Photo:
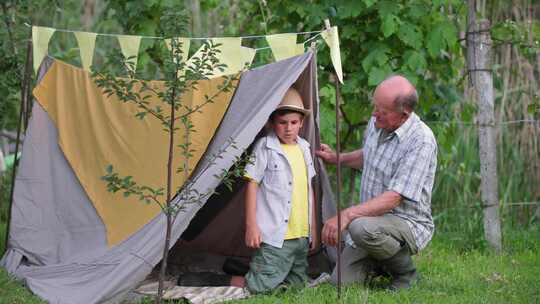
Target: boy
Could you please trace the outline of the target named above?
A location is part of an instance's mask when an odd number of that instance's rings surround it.
[[[313,199],[311,185],[311,180],[315,173],[308,143],[298,135],[303,123],[304,116],[309,114],[309,110],[304,109],[301,97],[295,89],[289,88],[281,102],[270,117],[269,122],[273,132],[257,141],[253,150],[254,162],[246,166],[246,176],[249,180],[246,189],[245,197],[246,205],[246,246],[256,249],[252,259],[249,272],[243,277],[232,277],[231,285],[241,287],[246,286],[251,293],[267,292],[274,289],[281,283],[300,285],[307,281],[307,259],[310,237],[310,228],[315,233],[315,227],[311,224]],[[315,240],[311,237],[311,245],[315,246]]]
[[[315,173],[308,142],[297,135],[303,124],[304,116],[309,114],[309,110],[304,109],[300,94],[295,89],[290,88],[276,109],[271,115],[269,121],[272,131],[266,136],[256,142],[253,150],[254,162],[247,165],[245,169],[248,180],[245,193],[246,215],[246,229],[245,242],[248,247],[256,249],[251,261],[249,272],[244,276],[227,276],[211,274],[206,276],[206,286],[217,286],[228,285],[247,288],[251,293],[261,293],[271,291],[282,283],[293,285],[303,285],[307,280],[307,256],[310,245],[315,247],[316,242],[315,225],[311,225],[314,200],[311,187],[311,180]],[[179,278],[178,285],[190,286],[191,277],[187,276]]]

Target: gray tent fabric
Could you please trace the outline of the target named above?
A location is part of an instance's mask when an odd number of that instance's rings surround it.
[[[104,226],[57,144],[57,132],[48,115],[36,101],[33,107],[32,116],[23,146],[23,152],[16,180],[9,235],[8,249],[0,263],[9,273],[22,280],[37,295],[51,303],[65,304],[72,303],[117,303],[150,273],[161,258],[164,243],[165,215],[160,214],[138,231],[120,244],[108,249],[106,243],[106,235]],[[315,77],[316,69],[313,52],[308,53],[251,70],[244,73],[230,105],[215,136],[190,180],[192,186],[202,192],[217,187],[219,182],[214,176],[231,167],[239,154],[248,147],[265,124],[268,117],[278,104],[288,88],[307,70],[309,77]],[[177,241],[196,213],[201,208],[202,204],[188,204],[177,217],[173,225],[171,247]],[[318,101],[315,81],[303,82],[307,86],[300,89],[303,95],[314,99],[315,108]],[[323,205],[333,204],[327,194],[330,189],[322,189]],[[45,59],[39,75],[43,76],[50,64],[50,59]],[[318,115],[311,122],[312,134],[317,133]],[[213,159],[213,155],[225,149],[223,158]],[[227,146],[232,140],[239,149],[228,149]],[[329,188],[327,178],[323,173],[323,188]],[[182,204],[180,193],[174,200],[174,204]],[[331,214],[332,207],[325,206],[323,213]]]

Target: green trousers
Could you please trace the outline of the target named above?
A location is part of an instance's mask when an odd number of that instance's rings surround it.
[[[375,217],[361,217],[354,220],[350,223],[348,229],[355,246],[346,245],[341,255],[341,282],[345,283],[351,283],[355,282],[364,283],[368,272],[373,269],[379,260],[385,260],[394,256],[402,247],[407,246],[410,253],[413,254],[417,252],[416,243],[407,222],[403,219],[391,214],[384,214],[386,215]],[[331,281],[337,283],[337,266],[331,276]]]
[[[289,285],[304,285],[307,281],[307,270],[308,266],[307,257],[309,246],[308,238],[297,238],[299,239],[285,240],[281,249],[264,243],[262,243],[260,248],[254,253],[250,265],[250,269],[245,277],[248,290],[252,293],[265,293],[273,290],[282,283]]]

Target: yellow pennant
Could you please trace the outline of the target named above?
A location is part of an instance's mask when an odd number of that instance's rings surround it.
[[[90,67],[92,64],[94,52],[96,38],[97,34],[88,32],[74,32],[77,41],[79,46],[82,65],[83,69],[90,72]]]
[[[296,43],[297,37],[297,33],[286,33],[280,34],[269,35],[265,37],[271,49],[273,54],[276,61],[278,61],[292,57],[299,54],[298,51],[299,47]]]
[[[48,47],[50,39],[55,32],[54,28],[43,27],[33,26],[32,29],[33,56],[33,64],[34,70],[36,74],[43,59],[48,51]]]
[[[216,56],[220,63],[225,64],[226,66],[223,71],[216,69],[212,71],[212,75],[210,78],[220,77],[226,75],[235,74],[241,71],[252,62],[257,50],[241,46],[242,37],[227,37],[225,38],[213,38],[211,39],[214,44],[221,44],[215,48],[219,51]],[[203,46],[189,59],[188,64],[192,64],[195,58],[203,58]]]
[[[337,76],[340,82],[343,83],[343,78],[341,62],[340,50],[339,41],[338,30],[337,26],[334,26],[322,32],[321,35],[326,43],[330,49],[331,60],[335,70]]]
[[[305,50],[304,45],[304,43],[301,43],[296,45],[296,50],[295,55],[299,55],[304,54]]]
[[[190,47],[190,39],[188,38],[182,38],[178,37],[174,39],[178,40],[176,41],[181,44],[180,48],[182,53],[182,59],[185,61],[187,61],[189,49]],[[171,50],[171,40],[173,39],[165,39],[165,42],[168,49]]]
[[[136,69],[138,52],[139,51],[140,43],[142,37],[140,36],[122,35],[118,35],[117,37],[121,48],[122,53],[126,59],[133,56],[135,57],[130,60],[134,65],[135,69]]]

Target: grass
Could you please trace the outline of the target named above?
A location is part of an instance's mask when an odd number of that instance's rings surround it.
[[[0,268],[0,304],[19,304],[46,303],[39,298],[35,296],[21,283],[10,278],[7,273],[3,268]]]
[[[512,206],[506,202],[539,201],[538,185],[532,177],[525,173],[530,163],[509,142],[501,148],[499,162],[499,193],[501,201],[501,216],[503,221],[504,251],[500,256],[490,252],[483,237],[482,211],[479,186],[480,182],[477,140],[474,131],[448,127],[444,131],[438,130],[438,140],[440,144],[439,169],[433,197],[433,210],[437,231],[431,245],[415,257],[422,279],[413,289],[393,294],[380,289],[368,289],[358,286],[347,286],[342,289],[341,303],[540,303],[540,224],[538,220],[538,206]],[[337,303],[336,288],[324,283],[318,287],[253,297],[247,300],[232,302],[241,304],[284,303]],[[0,303],[43,303],[29,292],[22,284],[9,278],[6,272],[0,268]],[[4,202],[8,200],[8,190],[0,192],[0,250],[3,252],[7,209]],[[0,184],[6,190],[9,183],[8,177]],[[152,299],[145,299],[140,303],[152,303]],[[512,132],[504,133],[506,141]],[[170,303],[185,303],[179,300]],[[350,198],[345,197],[343,201],[348,202]]]
[[[524,232],[511,231],[511,240],[507,244],[508,248],[502,255],[496,255],[483,250],[474,250],[460,251],[463,247],[458,243],[449,241],[443,236],[437,236],[429,247],[415,258],[422,277],[421,281],[411,289],[394,294],[381,290],[366,289],[358,286],[350,286],[342,289],[342,303],[540,303],[540,291],[538,280],[540,273],[540,230]],[[255,304],[272,303],[333,303],[337,302],[335,287],[326,284],[315,288],[287,292],[279,295],[259,296],[251,299],[231,303],[251,303]]]
[[[411,289],[397,293],[390,293],[380,289],[368,289],[358,286],[347,286],[342,289],[341,303],[540,303],[540,290],[538,280],[540,276],[540,227],[532,227],[527,230],[505,230],[505,251],[499,256],[483,248],[472,249],[465,244],[466,240],[460,240],[447,234],[437,235],[428,248],[415,257],[422,278],[420,282]],[[240,304],[287,303],[337,303],[336,289],[327,283],[315,288],[308,288],[301,290],[292,290],[270,295],[256,296],[246,300],[231,302]],[[0,269],[0,303],[43,303],[18,282],[9,279],[5,271]],[[140,303],[153,303],[148,298]],[[179,300],[169,303],[184,303]]]

